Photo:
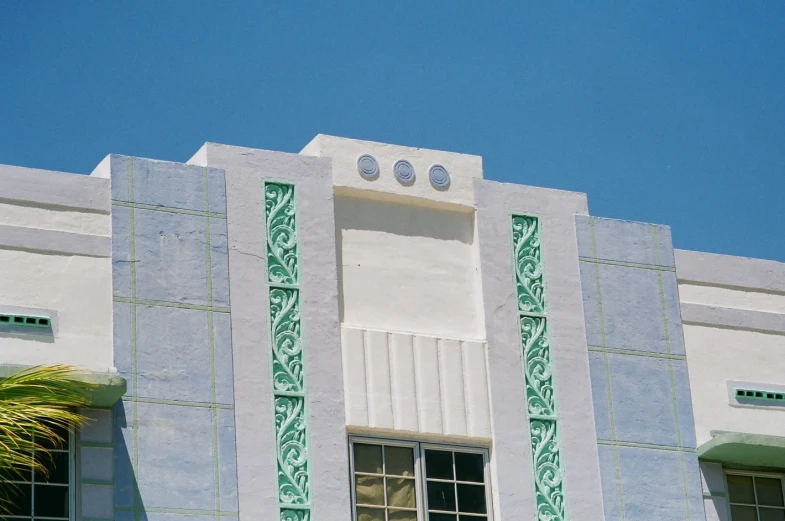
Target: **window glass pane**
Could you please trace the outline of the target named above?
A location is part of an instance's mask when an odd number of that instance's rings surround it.
[[[452,453],[445,451],[425,450],[426,468],[427,478],[448,479],[454,479],[453,470]]]
[[[384,493],[383,478],[379,477],[356,475],[356,494],[357,504],[385,506],[384,497]]]
[[[36,439],[40,444],[42,446],[47,449],[67,449],[68,442],[69,438],[69,434],[68,430],[60,427],[53,427],[52,430],[59,435],[63,442],[64,443],[58,444],[54,443],[47,439],[46,438],[42,439],[36,437]]]
[[[486,521],[488,517],[482,516],[474,516],[462,515],[459,517],[459,521]]]
[[[68,501],[69,495],[68,487],[49,485],[35,485],[34,491],[35,493],[35,513],[36,517],[56,517],[67,518],[69,515],[69,508]]]
[[[69,482],[69,471],[68,464],[69,454],[66,452],[52,452],[51,457],[44,454],[36,453],[36,459],[48,468],[48,478],[43,475],[44,474],[36,471],[35,482],[42,482],[66,484]]]
[[[417,521],[417,511],[404,511],[390,510],[388,513],[388,521]]]
[[[8,481],[23,482],[30,482],[32,478],[32,470],[28,470],[23,472],[19,474],[7,470],[0,473],[0,482]]]
[[[776,506],[783,506],[782,483],[780,479],[755,477],[755,483],[758,503],[759,505]]]
[[[429,521],[456,521],[456,515],[454,514],[432,513],[429,513],[428,518]]]
[[[415,479],[393,478],[386,478],[387,488],[387,506],[411,508],[416,508],[415,487]]]
[[[354,455],[355,471],[358,472],[382,474],[382,448],[380,445],[354,444]]]
[[[755,507],[745,506],[731,505],[731,517],[732,521],[757,521],[756,511]]]
[[[484,482],[484,459],[482,454],[464,453],[455,452],[455,463],[456,479],[459,481],[467,481],[480,483]]]
[[[458,502],[458,510],[462,513],[486,513],[486,504],[485,489],[483,485],[477,485],[457,484]]]
[[[385,463],[386,465],[385,474],[390,475],[414,477],[414,462],[413,449],[409,447],[403,447],[385,446]]]
[[[358,521],[385,521],[384,509],[375,509],[358,507],[357,510],[357,517]]]
[[[456,511],[454,483],[427,481],[428,510]]]
[[[31,485],[18,485],[14,487],[4,484],[3,487],[9,487],[10,491],[10,496],[12,500],[10,507],[10,514],[17,515],[31,515],[32,502]]]
[[[729,491],[729,498],[732,503],[743,503],[754,504],[755,502],[752,479],[750,476],[744,476],[728,474],[727,479]]]
[[[781,509],[777,509],[761,507],[759,510],[760,514],[760,521],[785,521],[785,510]]]

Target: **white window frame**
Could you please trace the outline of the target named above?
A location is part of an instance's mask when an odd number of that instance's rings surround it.
[[[758,504],[757,491],[757,487],[753,484],[753,492],[755,495],[755,504],[741,503],[732,503],[727,478],[730,475],[746,476],[754,478],[766,478],[779,479],[784,501],[785,499],[785,474],[774,472],[762,472],[739,470],[731,468],[723,468],[724,473],[725,487],[727,494],[727,502],[729,519],[733,521],[731,509],[732,505],[747,506],[755,506],[757,518],[760,519],[760,515],[759,508],[768,508],[781,509],[785,512],[785,506],[781,507],[762,505]]]
[[[434,450],[478,454],[483,455],[484,475],[484,483],[486,498],[486,514],[461,514],[465,516],[476,516],[478,520],[485,516],[488,521],[493,521],[493,510],[489,462],[489,448],[481,446],[471,446],[448,443],[422,442],[410,440],[362,435],[350,435],[348,441],[349,447],[352,521],[358,521],[356,512],[357,508],[357,501],[355,483],[354,443],[405,447],[413,449],[415,474],[415,488],[417,496],[417,521],[424,521],[428,520],[427,473],[425,465],[425,450]],[[457,507],[457,486],[456,488],[456,509]],[[451,481],[455,483],[465,483],[458,481]]]
[[[75,502],[76,496],[76,466],[77,462],[76,451],[76,436],[74,432],[69,431],[68,436],[68,461],[69,465],[68,480],[68,491],[69,507],[68,520],[71,521],[75,520],[76,506]],[[31,489],[32,493],[31,499],[34,503],[35,493],[35,488],[34,485]],[[34,516],[31,518],[20,517],[14,519],[33,519],[37,518]]]

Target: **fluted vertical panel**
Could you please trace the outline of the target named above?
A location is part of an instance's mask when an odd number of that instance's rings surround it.
[[[344,379],[348,425],[355,426],[466,437],[490,438],[491,434],[486,347],[484,342],[439,338],[429,336],[342,327]]]

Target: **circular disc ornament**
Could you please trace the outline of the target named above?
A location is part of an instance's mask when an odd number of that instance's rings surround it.
[[[398,160],[394,165],[393,169],[395,177],[403,184],[412,184],[415,180],[415,173],[414,168],[411,163],[405,160]]]
[[[368,154],[358,156],[357,163],[358,170],[361,176],[367,179],[373,179],[378,177],[380,171],[378,162],[374,157]]]
[[[447,170],[441,165],[436,164],[430,167],[429,172],[429,179],[431,183],[434,187],[438,189],[442,189],[447,188],[450,184],[450,176]]]

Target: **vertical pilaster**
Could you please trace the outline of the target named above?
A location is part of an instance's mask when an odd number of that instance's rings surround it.
[[[531,427],[536,426],[537,447],[549,448],[547,421],[556,418],[558,453],[564,488],[564,511],[571,521],[604,519],[588,357],[585,335],[574,215],[587,213],[587,202],[584,194],[479,180],[474,183],[477,213],[477,225],[488,350],[488,369],[491,404],[493,445],[491,455],[495,519],[503,520],[535,515],[540,504],[536,491],[536,481],[545,485],[559,476],[553,455],[544,451],[533,451]],[[537,275],[547,290],[545,313],[519,307],[519,290],[515,278],[517,259],[511,252],[514,231],[510,216],[536,216],[541,234],[537,243],[546,268],[540,275],[523,265],[519,268],[524,276]],[[531,392],[524,376],[528,370],[535,378],[544,377],[534,360],[523,359],[522,343],[531,345],[527,353],[535,358],[548,354],[554,379],[537,380],[537,393],[549,397],[548,385],[558,387],[558,405],[555,415],[548,414],[538,417],[527,402]],[[552,460],[541,467],[545,473],[537,477],[533,471],[545,454]],[[514,240],[516,244],[535,245],[522,235]]]
[[[319,519],[349,519],[351,510],[347,480],[349,475],[340,340],[332,178],[329,160],[325,159],[208,143],[193,159],[203,166],[222,168],[226,174],[228,241],[232,314],[231,331],[234,361],[234,384],[240,521],[269,520],[303,521],[308,514]]]

